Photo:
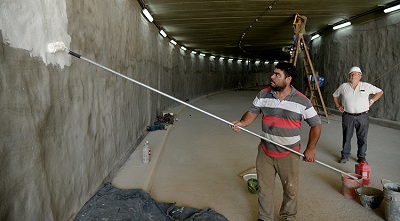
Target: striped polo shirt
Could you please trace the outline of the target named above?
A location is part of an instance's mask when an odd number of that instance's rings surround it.
[[[300,129],[303,118],[308,124],[311,127],[321,124],[320,118],[312,105],[311,101],[304,95],[293,87],[290,93],[285,99],[281,101],[277,98],[276,93],[270,86],[260,91],[250,107],[249,112],[257,114],[262,114],[262,126],[263,136],[266,138],[284,146],[299,152],[301,148],[300,145]],[[272,143],[262,139],[261,141],[262,147],[268,156],[276,158],[282,158],[290,154],[290,152]]]

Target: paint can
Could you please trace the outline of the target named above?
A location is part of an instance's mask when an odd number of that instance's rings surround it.
[[[358,199],[359,197],[355,190],[355,189],[360,187],[362,186],[362,182],[359,180],[363,177],[361,175],[353,173],[349,174],[359,179],[357,180],[356,180],[345,174],[342,174],[342,194],[343,194],[345,198],[352,199]]]
[[[368,209],[374,209],[379,207],[380,206],[383,199],[383,191],[375,188],[362,186],[356,189],[356,193],[359,195],[361,204]]]
[[[362,162],[360,163],[355,165],[355,173],[361,175],[362,177],[363,184],[364,186],[369,185],[370,181],[370,174],[371,170],[369,166],[366,162]]]
[[[385,220],[390,221],[399,221],[400,219],[400,184],[398,183],[394,183],[388,180],[382,179],[383,189],[384,194],[385,214]]]

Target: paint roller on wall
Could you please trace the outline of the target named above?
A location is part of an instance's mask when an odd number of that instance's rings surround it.
[[[137,84],[169,98],[175,101],[205,114],[216,119],[221,121],[231,126],[234,126],[234,124],[217,116],[207,112],[190,104],[180,100],[174,97],[156,89],[149,86],[133,79],[119,73],[113,70],[84,57],[79,54],[72,51],[67,48],[63,42],[56,42],[48,44],[48,51],[51,53],[56,53],[62,51],[66,52],[71,55],[75,57],[86,61],[101,68]],[[302,153],[295,151],[280,144],[259,135],[253,132],[243,128],[238,127],[243,131],[274,144],[284,149],[302,157],[305,157]],[[338,169],[317,160],[315,162],[321,165],[340,173],[349,177],[359,182],[361,182],[359,178]]]

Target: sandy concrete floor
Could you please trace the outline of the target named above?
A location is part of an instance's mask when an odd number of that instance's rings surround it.
[[[253,221],[258,219],[257,195],[250,193],[247,189],[246,182],[237,174],[254,166],[259,138],[245,132],[235,133],[224,123],[200,112],[184,106],[180,106],[172,110],[178,120],[166,130],[150,132],[146,139],[152,143],[153,158],[150,164],[145,165],[141,164],[141,145],[135,151],[112,182],[114,186],[121,188],[141,188],[149,192],[156,200],[164,202],[175,202],[179,205],[200,208],[211,208],[225,216],[231,221]],[[347,199],[341,193],[342,185],[341,174],[320,164],[301,162],[301,168],[298,213],[298,220],[318,221],[325,220],[384,220],[385,207],[383,203],[377,209],[369,210],[362,206],[358,199]],[[400,153],[397,139],[400,135],[400,131],[371,124],[369,134],[367,158],[371,168],[371,182],[369,186],[383,190],[381,180],[386,179],[400,184]],[[239,119],[249,107],[259,90],[243,90],[241,91],[231,91],[203,97],[189,102],[193,105],[223,119],[230,121]],[[354,173],[356,161],[356,141],[354,136],[352,154],[349,162],[342,164],[337,163],[340,157],[341,143],[341,116],[331,115],[328,124],[323,116],[323,131],[317,147],[317,160],[334,167],[347,173]],[[282,193],[279,178],[276,179],[275,206],[276,215],[278,213],[282,197]],[[302,147],[306,144],[308,136],[308,126],[304,121],[302,129]],[[254,124],[246,128],[260,135],[261,123],[258,118]]]

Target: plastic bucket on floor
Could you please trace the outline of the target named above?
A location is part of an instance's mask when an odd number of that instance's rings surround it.
[[[246,180],[247,184],[247,187],[250,193],[254,194],[258,193],[258,187],[259,189],[258,185],[257,174],[247,174],[243,176],[243,179]]]
[[[362,182],[361,180],[362,176],[358,174],[352,173],[348,174],[355,177],[359,179],[357,180],[356,180],[345,174],[342,174],[342,194],[343,194],[345,198],[352,199],[358,199],[359,196],[358,195],[355,190],[355,189],[360,187],[362,186]]]
[[[391,181],[383,179],[382,181],[383,187],[385,210],[385,220],[390,221],[399,221],[400,219],[400,184],[391,182]]]
[[[374,209],[379,207],[380,206],[383,199],[383,191],[375,188],[362,186],[356,189],[356,193],[359,195],[361,203],[363,206],[369,209]]]

